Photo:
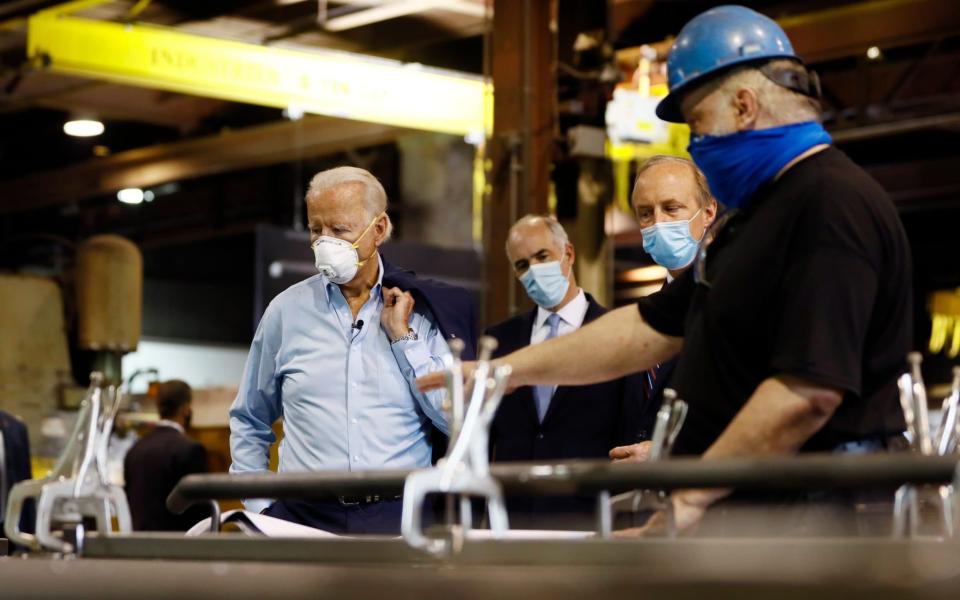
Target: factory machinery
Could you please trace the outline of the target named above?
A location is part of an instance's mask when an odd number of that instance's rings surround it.
[[[84,396],[87,374],[92,370],[100,372],[106,385],[119,385],[122,379],[121,366],[123,355],[136,350],[140,339],[143,278],[143,263],[140,251],[130,240],[114,235],[96,235],[75,246],[63,241],[71,250],[59,268],[39,273],[0,274],[0,388],[0,407],[20,419],[28,429],[34,476],[39,476],[49,471],[63,453],[79,414],[79,405]]]
[[[945,418],[935,441],[920,428],[927,418],[925,391],[916,368],[899,383],[915,452],[867,456],[809,455],[804,457],[665,460],[687,410],[683,401],[667,393],[653,436],[650,462],[617,465],[602,461],[576,461],[548,464],[489,465],[486,452],[490,423],[506,388],[510,367],[494,367],[489,358],[496,342],[484,338],[474,378],[464,386],[457,345],[446,360],[447,406],[452,431],[448,454],[435,467],[420,470],[252,475],[188,475],[168,497],[167,508],[178,513],[197,503],[212,503],[217,518],[217,500],[252,497],[331,498],[345,494],[403,495],[402,536],[267,537],[220,530],[220,518],[211,519],[210,532],[190,537],[177,534],[132,533],[125,497],[104,476],[103,464],[111,423],[122,400],[117,387],[94,373],[76,426],[56,469],[46,479],[20,483],[11,491],[5,520],[8,537],[27,550],[22,556],[0,559],[0,589],[11,598],[168,598],[172,596],[215,598],[311,597],[508,598],[631,597],[833,597],[955,598],[960,588],[960,545],[954,537],[960,511],[952,499],[960,478],[956,453],[959,381],[945,404]],[[669,490],[692,487],[727,487],[752,492],[834,489],[898,488],[887,535],[779,537],[754,533],[719,537],[676,537],[669,522]],[[504,498],[510,495],[595,494],[597,502],[595,533],[510,531]],[[668,526],[654,537],[619,539],[612,534],[616,516],[665,509]],[[420,518],[425,504],[434,493],[449,498],[446,523],[425,528]],[[20,511],[29,498],[38,505],[36,535],[19,531]],[[474,527],[470,500],[485,499],[487,528]]]

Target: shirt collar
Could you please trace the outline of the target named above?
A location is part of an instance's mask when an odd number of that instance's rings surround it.
[[[378,250],[376,254],[378,266],[378,276],[376,282],[371,290],[371,296],[379,298],[381,295],[382,282],[384,271],[383,262]],[[337,285],[330,281],[320,273],[319,276],[324,283],[323,287],[326,297],[326,299],[329,303],[330,297],[330,291],[332,287]]]
[[[181,434],[185,434],[184,428],[177,422],[166,419],[159,419],[155,424],[155,426],[160,427],[165,427],[172,428],[176,430]]]
[[[585,296],[585,293],[581,287],[576,296],[563,308],[556,312],[560,317],[561,321],[576,328],[582,325],[588,306],[587,300]],[[534,332],[544,325],[548,317],[555,312],[538,306],[537,312],[534,324]]]

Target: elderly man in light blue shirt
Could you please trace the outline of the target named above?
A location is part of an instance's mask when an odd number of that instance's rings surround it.
[[[413,382],[417,377],[443,368],[440,357],[447,349],[432,314],[417,306],[409,293],[382,285],[384,267],[377,248],[389,238],[392,226],[386,212],[386,194],[379,181],[365,170],[344,166],[318,173],[312,180],[306,198],[311,244],[320,273],[283,291],[267,306],[251,346],[239,393],[230,411],[232,473],[268,473],[269,447],[276,440],[270,426],[282,416],[284,435],[279,451],[279,471],[347,471],[390,468],[405,469],[429,466],[431,458],[430,422],[446,433],[448,424],[441,408],[442,392],[419,393]],[[248,499],[246,509],[338,533],[398,533],[402,502],[397,497],[341,497],[335,501],[315,501]]]

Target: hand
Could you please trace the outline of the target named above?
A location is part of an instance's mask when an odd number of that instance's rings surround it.
[[[409,330],[409,323],[415,302],[411,294],[394,287],[382,289],[382,294],[384,306],[379,319],[391,342],[407,334]]]
[[[439,389],[445,388],[445,374],[442,370],[425,375],[416,379],[416,384],[419,391],[423,393]],[[476,361],[463,361],[462,365],[463,377],[465,383],[472,377],[476,367]]]
[[[718,496],[718,492],[714,490],[706,490],[691,489],[675,491],[671,496],[675,531],[678,536],[691,535],[695,532],[704,515],[707,508]],[[667,514],[663,511],[658,511],[641,527],[620,530],[613,532],[614,537],[621,538],[652,537],[665,535],[668,524]]]
[[[644,462],[648,460],[652,444],[649,440],[638,443],[624,446],[619,446],[614,448],[609,451],[609,455],[614,463],[625,462]]]

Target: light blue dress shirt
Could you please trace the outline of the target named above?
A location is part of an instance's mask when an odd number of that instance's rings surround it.
[[[416,377],[444,368],[440,357],[449,350],[430,313],[417,305],[409,323],[420,339],[392,344],[381,325],[383,265],[379,258],[379,278],[356,318],[364,323],[358,331],[349,306],[339,287],[318,274],[285,290],[269,304],[255,333],[237,398],[230,409],[231,473],[268,473],[269,447],[276,440],[270,426],[282,415],[285,433],[279,449],[279,471],[351,471],[371,469],[410,469],[431,465],[430,422],[446,433],[448,424],[441,407],[443,390],[423,394],[413,385]],[[263,498],[244,500],[247,509],[259,513],[272,502]]]

